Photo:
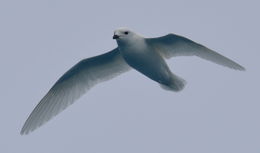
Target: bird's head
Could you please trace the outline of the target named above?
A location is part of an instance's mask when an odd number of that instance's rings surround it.
[[[115,40],[119,43],[124,43],[131,42],[139,38],[141,38],[140,35],[139,35],[127,28],[119,28],[114,31],[113,39],[117,39]]]

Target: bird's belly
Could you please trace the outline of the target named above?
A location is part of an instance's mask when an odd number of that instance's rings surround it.
[[[123,55],[124,58],[129,65],[141,73],[145,75],[151,79],[159,83],[166,83],[170,81],[171,73],[167,65],[163,59],[158,54],[151,52],[139,52],[133,51],[133,52]]]

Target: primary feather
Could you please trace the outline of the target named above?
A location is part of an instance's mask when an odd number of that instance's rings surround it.
[[[228,58],[208,48],[189,39],[184,37],[173,34],[168,34],[168,35],[156,38],[148,38],[146,42],[150,45],[164,57],[169,58],[177,56],[197,56],[204,59],[215,63],[224,66],[234,69],[239,70],[245,70],[245,68]]]
[[[96,84],[100,82],[108,80],[124,72],[128,71],[130,67],[125,63],[117,48],[104,54],[94,57],[82,60],[63,75],[54,85],[49,91],[42,99],[32,112],[26,121],[21,131],[21,134],[27,134],[43,124],[59,113],[66,108],[88,90]]]

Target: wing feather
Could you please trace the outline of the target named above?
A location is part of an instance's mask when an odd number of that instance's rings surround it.
[[[161,54],[164,58],[169,58],[177,56],[197,56],[204,59],[215,63],[224,66],[237,70],[245,70],[245,68],[237,63],[226,57],[208,48],[189,39],[184,37],[173,34],[169,34],[167,35],[162,37],[154,38],[150,38],[146,39],[147,43],[150,45]]]
[[[81,61],[65,73],[53,86],[49,91],[42,99],[35,108],[29,116],[24,125],[21,131],[21,134],[27,134],[32,131],[39,127],[48,121],[70,105],[88,90],[96,84],[100,82],[108,80],[113,78],[120,74],[129,70],[130,68],[126,63],[122,57],[118,49],[117,48],[109,52],[95,57],[85,59]]]

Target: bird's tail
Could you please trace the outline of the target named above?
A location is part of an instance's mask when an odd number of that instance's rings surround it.
[[[177,92],[182,90],[186,84],[186,81],[180,77],[174,74],[172,74],[170,83],[166,84],[160,84],[161,87],[166,90],[173,91]]]

